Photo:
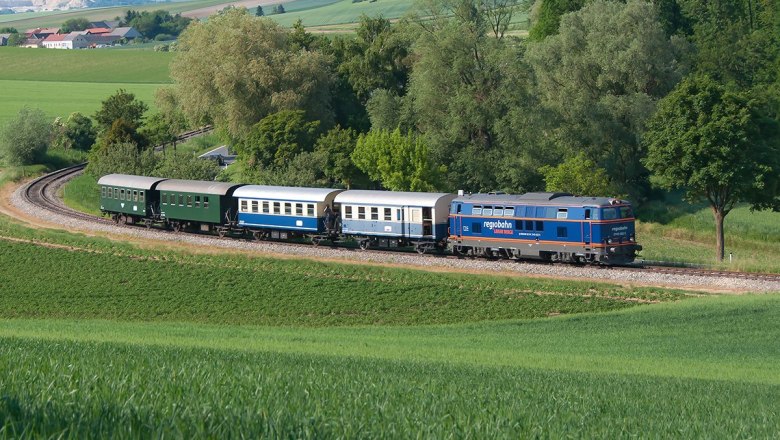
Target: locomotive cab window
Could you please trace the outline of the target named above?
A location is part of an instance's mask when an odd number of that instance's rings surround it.
[[[625,207],[620,207],[620,218],[630,218],[634,216],[630,207],[624,206]]]
[[[591,219],[591,209],[585,209],[584,217],[586,221]]]

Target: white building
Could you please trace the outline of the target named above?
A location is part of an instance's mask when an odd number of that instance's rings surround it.
[[[68,34],[52,34],[43,41],[42,46],[46,48],[63,49],[80,49],[89,47],[90,43],[87,38],[87,37],[78,33],[72,33]]]

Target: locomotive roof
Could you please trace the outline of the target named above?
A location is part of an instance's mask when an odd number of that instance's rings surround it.
[[[120,174],[110,174],[102,177],[98,180],[98,184],[102,185],[134,188],[148,190],[152,188],[155,184],[167,180],[163,178],[155,177],[140,176]]]
[[[627,203],[614,198],[604,197],[580,197],[567,193],[549,193],[537,192],[519,195],[513,194],[475,194],[459,196],[453,201],[460,202],[473,203],[522,204],[544,206],[569,205],[602,206],[609,206]]]
[[[256,198],[261,199],[283,200],[304,201],[323,202],[331,196],[345,190],[326,188],[305,188],[276,186],[256,185],[246,185],[237,189],[233,194],[234,197]]]
[[[241,184],[220,182],[206,181],[186,180],[170,179],[158,184],[157,189],[161,191],[169,191],[193,193],[216,195],[225,195],[232,189],[243,185]]]
[[[435,207],[436,204],[443,199],[448,199],[447,202],[456,196],[454,194],[446,193],[406,192],[383,191],[361,190],[347,190],[337,195],[334,202],[339,203],[349,203],[367,205],[383,205]]]

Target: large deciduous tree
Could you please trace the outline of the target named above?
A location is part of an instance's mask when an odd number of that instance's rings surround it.
[[[270,19],[258,19],[250,15],[242,8],[234,8],[212,17],[208,21],[190,25],[181,35],[177,54],[171,65],[171,75],[175,82],[179,100],[189,120],[197,124],[214,123],[233,139],[242,139],[253,125],[269,114],[282,110],[304,109],[308,120],[319,120],[326,126],[330,125],[332,118],[329,102],[329,86],[331,78],[327,57],[321,53],[303,50],[290,50],[287,32]]]
[[[694,76],[686,79],[676,89],[660,102],[658,111],[649,122],[645,140],[649,149],[645,163],[658,179],[663,188],[685,188],[687,199],[691,201],[706,199],[712,209],[716,228],[716,254],[719,262],[724,256],[723,220],[738,202],[747,202],[755,209],[769,208],[780,209],[780,150],[776,121],[762,116],[760,102],[743,93],[730,92],[707,76]]]
[[[609,170],[618,189],[636,198],[641,197],[645,190],[647,173],[639,161],[645,155],[640,140],[645,122],[654,111],[657,100],[666,95],[680,79],[683,70],[677,56],[678,48],[666,34],[658,20],[657,11],[652,3],[634,0],[624,3],[596,0],[576,12],[566,14],[562,17],[558,34],[530,46],[526,59],[534,68],[540,97],[544,105],[555,113],[559,119],[551,133],[563,148],[576,152],[583,151],[601,167]]]
[[[31,164],[44,158],[49,145],[53,125],[47,119],[42,110],[22,107],[15,117],[8,121],[0,131],[0,156],[10,165],[17,166]]]

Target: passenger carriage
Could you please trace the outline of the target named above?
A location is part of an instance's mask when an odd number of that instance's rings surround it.
[[[540,259],[550,261],[610,263],[615,264],[632,262],[641,246],[636,243],[634,225],[635,221],[630,203],[624,201],[606,197],[577,197],[563,193],[529,193],[522,195],[490,194],[477,194],[458,197],[452,202],[450,220],[450,241],[454,253],[492,257]]]
[[[102,177],[97,181],[100,188],[100,210],[105,214],[109,214],[114,221],[129,224],[143,222],[149,225],[148,219],[159,213],[159,198],[156,186],[167,179],[162,178],[119,174],[111,174]]]
[[[277,186],[247,185],[236,190],[233,195],[238,204],[238,226],[250,231],[256,239],[266,238],[285,239],[307,235],[312,237],[313,243],[318,244],[320,240],[334,237],[336,226],[336,213],[334,207],[334,199],[343,189],[281,187]],[[329,224],[326,225],[326,214],[329,210]]]
[[[242,184],[186,180],[169,179],[157,184],[160,200],[160,221],[169,225],[176,231],[186,228],[218,232],[220,236],[237,229],[237,205],[232,193]]]
[[[341,211],[342,234],[357,240],[361,248],[413,246],[420,254],[432,249],[443,250],[446,246],[449,206],[455,195],[446,193],[399,192],[358,190],[348,190],[336,195],[335,202]]]

